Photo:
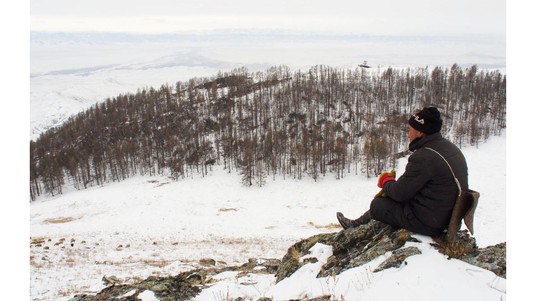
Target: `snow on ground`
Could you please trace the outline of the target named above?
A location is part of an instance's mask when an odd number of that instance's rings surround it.
[[[195,66],[174,66],[154,68],[149,68],[133,65],[111,65],[98,68],[67,71],[63,73],[44,74],[32,76],[31,81],[30,101],[31,105],[31,139],[37,139],[40,134],[53,126],[58,126],[65,122],[72,115],[85,110],[96,103],[101,102],[110,97],[114,97],[121,94],[132,93],[144,88],[153,87],[157,89],[163,84],[173,85],[178,81],[186,81],[194,75],[208,77],[218,73],[218,69],[209,67]],[[151,64],[152,60],[146,63]]]
[[[75,294],[96,292],[105,287],[101,278],[114,276],[125,282],[140,280],[152,275],[173,275],[199,266],[199,259],[215,259],[219,265],[237,265],[247,262],[249,258],[282,258],[293,243],[318,233],[340,231],[334,212],[340,211],[351,217],[356,217],[366,210],[371,197],[377,192],[376,179],[367,179],[362,175],[349,174],[341,180],[335,180],[332,174],[318,181],[285,179],[268,180],[265,187],[243,187],[238,175],[216,168],[205,178],[198,176],[177,181],[164,177],[135,176],[124,181],[79,191],[69,190],[62,195],[42,197],[30,205],[31,259],[31,300],[67,300]],[[294,276],[275,285],[275,278],[270,275],[240,277],[230,272],[219,275],[222,280],[199,295],[195,300],[222,300],[244,296],[255,300],[261,297],[272,297],[276,300],[316,296],[327,294],[347,300],[431,300],[500,300],[505,294],[505,281],[491,273],[455,260],[449,260],[427,245],[427,237],[418,237],[425,242],[418,245],[424,255],[409,257],[407,266],[378,273],[371,272],[385,257],[333,277],[315,279],[316,272],[331,253],[330,246],[317,245],[314,250],[320,263],[306,265]],[[470,187],[482,193],[475,219],[476,243],[482,247],[506,241],[506,136],[492,138],[480,147],[463,147],[469,165]],[[402,159],[397,170],[402,175],[406,161]],[[151,292],[146,292],[147,298],[151,298]]]
[[[315,263],[310,263],[303,266],[291,276],[276,284],[273,276],[266,275],[238,277],[238,272],[226,272],[221,274],[217,283],[200,294],[193,300],[233,300],[239,297],[243,297],[247,300],[256,300],[261,297],[270,297],[276,300],[287,300],[301,298],[311,298],[328,295],[334,300],[437,300],[441,301],[462,300],[503,300],[506,293],[506,281],[492,273],[457,260],[449,260],[429,245],[433,241],[428,236],[416,235],[423,243],[407,243],[407,246],[416,246],[422,251],[421,255],[409,257],[404,265],[399,268],[392,268],[381,272],[373,273],[374,269],[391,254],[391,251],[362,266],[345,271],[336,276],[316,278],[323,264],[325,264],[332,251],[331,247],[319,243],[311,248],[311,256],[316,257],[319,261]]]

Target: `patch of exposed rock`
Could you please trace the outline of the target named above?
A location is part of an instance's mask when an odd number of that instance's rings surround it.
[[[196,270],[183,273],[173,277],[150,277],[138,283],[130,285],[124,284],[113,284],[107,287],[95,295],[77,295],[70,301],[94,301],[115,300],[130,301],[139,300],[138,296],[147,290],[151,291],[162,301],[186,300],[192,298],[198,294],[201,290],[199,286],[206,277],[206,271],[200,270]]]
[[[352,228],[335,233],[320,234],[301,241],[291,246],[284,257],[276,275],[278,282],[291,275],[307,262],[300,262],[300,257],[307,255],[310,248],[318,242],[333,246],[333,255],[323,267],[318,277],[326,277],[332,275],[337,275],[349,269],[360,266],[390,252],[392,254],[373,271],[377,272],[392,267],[400,267],[409,256],[421,254],[417,247],[405,247],[406,242],[419,242],[412,233],[404,229],[397,229],[377,221],[372,222],[356,228]],[[501,277],[506,278],[506,243],[479,249],[474,238],[469,235],[467,231],[460,231],[456,243],[446,243],[445,234],[434,238],[434,247],[450,258],[455,258],[491,271]]]
[[[248,262],[240,266],[232,266],[220,268],[213,267],[196,269],[178,274],[180,275],[165,277],[156,277],[152,276],[142,281],[132,284],[122,284],[118,281],[110,281],[109,279],[114,277],[103,278],[103,282],[111,284],[95,295],[85,294],[76,295],[68,301],[103,301],[107,300],[130,301],[140,300],[138,296],[148,290],[153,292],[160,301],[166,301],[187,300],[194,297],[210,284],[215,281],[211,277],[226,271],[237,271],[240,275],[255,274],[275,274],[280,265],[281,261],[277,259],[249,259]],[[203,259],[200,264],[205,266],[208,259]]]

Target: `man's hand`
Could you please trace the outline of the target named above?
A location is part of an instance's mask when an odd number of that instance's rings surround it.
[[[391,172],[383,172],[378,179],[377,187],[378,185],[378,187],[383,189],[384,184],[389,181],[395,181],[396,173],[394,170],[389,171]]]

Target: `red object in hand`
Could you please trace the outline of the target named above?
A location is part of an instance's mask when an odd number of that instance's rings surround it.
[[[392,173],[388,172],[385,172],[381,174],[378,180],[378,184],[377,185],[378,187],[383,189],[384,184],[389,181],[395,181],[395,177],[390,174]]]

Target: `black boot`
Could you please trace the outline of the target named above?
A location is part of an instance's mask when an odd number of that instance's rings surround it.
[[[338,220],[341,225],[345,230],[349,228],[356,227],[366,224],[371,221],[371,219],[369,211],[366,211],[362,216],[355,220],[352,220],[345,217],[342,213],[338,212],[337,213],[336,215]]]

